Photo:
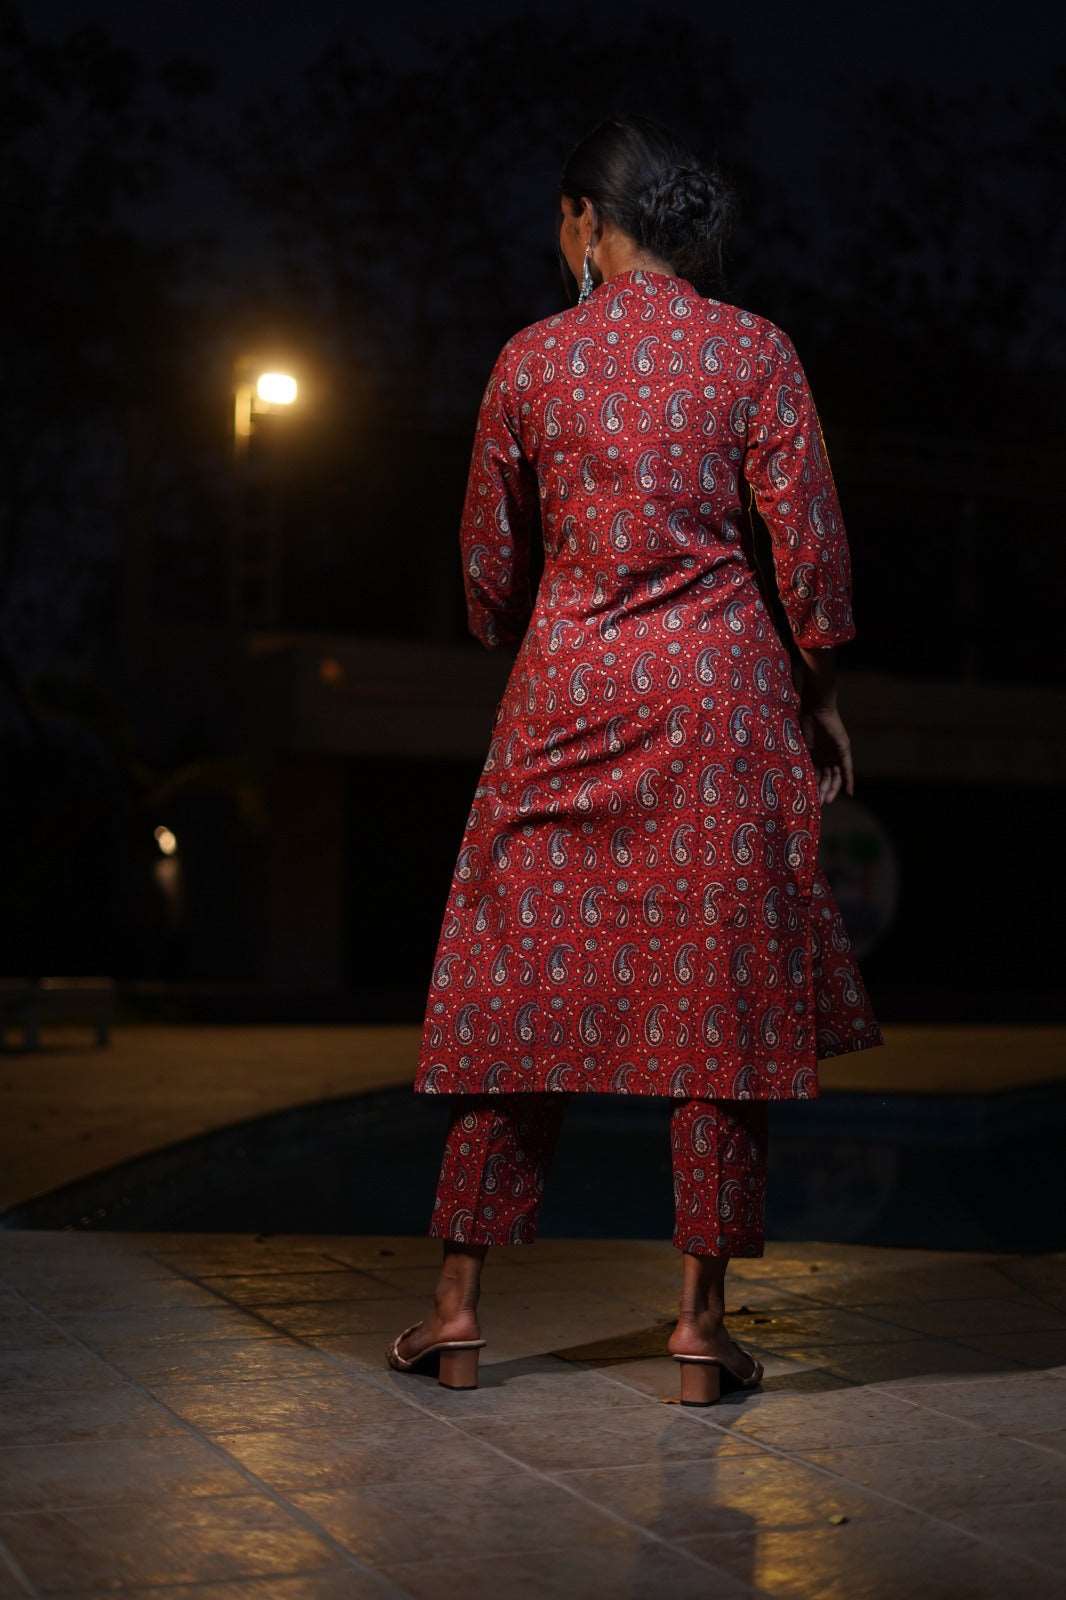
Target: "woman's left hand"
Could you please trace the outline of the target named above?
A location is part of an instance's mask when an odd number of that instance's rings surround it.
[[[834,800],[842,787],[849,796],[854,793],[854,776],[850,740],[835,702],[802,712],[801,725],[818,777],[820,803],[825,804]]]

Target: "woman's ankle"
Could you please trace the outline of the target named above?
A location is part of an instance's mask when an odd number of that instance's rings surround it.
[[[448,1240],[445,1244],[441,1270],[434,1293],[435,1311],[442,1320],[453,1320],[466,1316],[476,1318],[482,1266],[487,1250],[485,1246],[459,1246]]]
[[[480,1286],[459,1284],[450,1281],[438,1283],[434,1291],[434,1308],[439,1317],[446,1318],[454,1318],[464,1314],[477,1315],[477,1308],[480,1295]]]
[[[702,1333],[714,1332],[724,1324],[725,1313],[724,1306],[715,1306],[693,1307],[682,1305],[677,1321],[678,1326],[697,1329]]]

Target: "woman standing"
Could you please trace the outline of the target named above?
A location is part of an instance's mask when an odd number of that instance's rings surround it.
[[[648,118],[608,119],[571,153],[561,180],[560,251],[582,290],[576,306],[522,328],[500,350],[481,402],[460,531],[470,629],[489,648],[518,645],[456,861],[431,977],[415,1090],[455,1096],[430,1231],[445,1242],[433,1312],[395,1339],[387,1360],[401,1371],[439,1361],[440,1381],[457,1388],[477,1384],[479,1276],[488,1245],[533,1242],[544,1177],[569,1095],[586,1092],[670,1097],[677,1247],[684,1257],[680,1316],[668,1350],[681,1361],[682,1400],[711,1404],[723,1379],[753,1387],[762,1369],[724,1330],[724,1279],[729,1257],[762,1255],[768,1100],[817,1096],[817,1059],[883,1043],[837,907],[817,860],[821,804],[854,787],[849,742],[836,705],[834,647],[854,637],[849,548],[811,389],[790,337],[765,318],[697,290],[718,277],[732,199],[723,182]],[[743,523],[745,483],[770,531],[777,588],[801,664],[800,688],[762,595]],[[546,563],[530,616],[529,554],[539,517]]]

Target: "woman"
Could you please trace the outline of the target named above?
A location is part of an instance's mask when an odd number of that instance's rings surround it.
[[[683,1256],[680,1316],[667,1348],[679,1360],[684,1403],[712,1404],[722,1385],[754,1387],[763,1369],[724,1329],[724,1280],[729,1257],[762,1255],[768,1100],[816,1097],[818,1059],[883,1043],[828,882],[816,862],[821,805],[854,788],[849,742],[836,705],[834,647],[854,637],[849,548],[810,386],[789,336],[765,318],[699,291],[718,277],[732,197],[721,180],[645,117],[608,119],[572,152],[561,179],[560,252],[581,289],[577,305],[519,330],[499,353],[481,403],[460,530],[470,629],[489,648],[518,645],[457,858],[432,972],[415,1090],[454,1097],[430,1234],[445,1241],[433,1311],[394,1340],[387,1361],[401,1371],[435,1364],[448,1387],[477,1386],[479,1272],[490,1244],[533,1242],[543,1179],[572,1093],[670,1096],[677,1247]],[[770,532],[777,589],[800,662],[800,688],[762,595],[742,514],[745,482]],[[546,563],[530,616],[529,556],[539,516]]]

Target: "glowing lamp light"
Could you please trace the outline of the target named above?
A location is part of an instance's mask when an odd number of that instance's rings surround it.
[[[160,852],[165,856],[170,857],[176,854],[178,846],[176,835],[168,828],[161,825],[154,828],[154,835]]]
[[[296,379],[288,374],[277,372],[263,372],[256,381],[256,397],[266,403],[278,405],[289,405],[294,403],[297,397],[298,387]]]

